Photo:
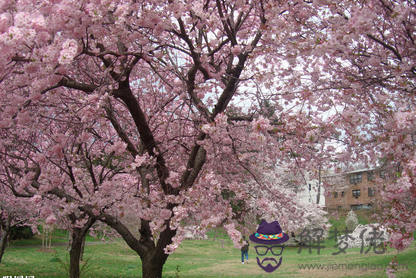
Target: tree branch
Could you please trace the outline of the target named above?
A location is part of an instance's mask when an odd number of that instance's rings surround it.
[[[397,49],[392,46],[391,46],[386,43],[382,41],[370,34],[367,34],[367,37],[373,40],[381,45],[386,48],[392,51],[399,60],[402,61],[402,58],[400,54]]]

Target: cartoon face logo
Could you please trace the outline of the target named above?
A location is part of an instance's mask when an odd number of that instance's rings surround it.
[[[262,258],[257,257],[257,263],[261,269],[262,268],[265,271],[269,273],[273,272],[274,271],[281,265],[283,256],[282,258],[281,256],[278,263],[275,257],[269,257],[272,255],[276,257],[276,256],[280,256],[283,252],[284,246],[275,245],[273,246],[258,245],[254,247],[258,256],[264,256],[268,254],[269,253],[268,257]]]
[[[256,233],[253,233],[250,237],[251,241],[258,244],[254,247],[258,256],[257,259],[257,263],[261,269],[269,273],[275,271],[282,263],[282,257],[278,258],[278,256],[281,256],[283,252],[284,247],[279,244],[286,242],[289,238],[288,234],[283,233],[279,223],[276,221],[269,223],[263,220],[260,224],[258,228]]]

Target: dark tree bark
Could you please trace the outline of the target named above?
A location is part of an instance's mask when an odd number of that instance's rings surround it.
[[[167,258],[167,255],[165,259],[164,259],[160,256],[149,256],[149,258],[147,259],[142,259],[142,277],[151,278],[162,278],[163,266]]]
[[[80,257],[80,261],[84,261],[83,258],[85,247],[86,234],[82,239],[81,250]]]
[[[7,239],[9,235],[11,230],[11,226],[9,221],[8,221],[2,225],[1,229],[2,231],[0,245],[0,262],[1,264],[3,253],[4,255],[5,248],[7,243]]]
[[[141,229],[141,240],[145,241],[148,252],[142,253],[144,252],[138,253],[141,258],[142,262],[142,278],[162,278],[163,267],[169,255],[164,253],[164,248],[168,245],[172,243],[172,239],[176,233],[176,230],[170,230],[169,226],[161,233],[156,245],[148,237],[148,235],[151,235],[147,225],[145,225],[144,229]]]
[[[316,204],[319,204],[320,200],[321,183],[321,166],[319,166],[319,174],[318,187],[317,191]]]
[[[79,278],[80,276],[80,261],[82,257],[83,249],[83,244],[88,231],[95,222],[97,220],[93,218],[89,218],[88,222],[86,224],[83,228],[74,228],[73,232],[72,233],[72,240],[70,254],[70,269],[69,267],[70,273],[70,278]]]

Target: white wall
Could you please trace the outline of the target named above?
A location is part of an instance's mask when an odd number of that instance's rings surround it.
[[[298,192],[298,194],[302,200],[306,201],[307,202],[316,203],[316,199],[318,192],[318,180],[309,180],[306,185],[303,185]],[[319,205],[325,205],[325,202],[324,189],[321,184]],[[311,190],[309,192],[309,185],[311,186]]]

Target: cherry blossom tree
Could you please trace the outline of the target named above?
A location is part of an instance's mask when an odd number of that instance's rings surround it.
[[[250,197],[251,192],[266,191],[287,214],[286,219],[293,217],[300,219],[301,213],[289,195],[276,189],[261,176],[262,171],[279,163],[290,162],[295,157],[302,166],[318,154],[310,146],[326,128],[318,129],[319,119],[315,124],[301,108],[304,102],[294,104],[286,109],[281,102],[282,96],[265,91],[274,81],[275,65],[283,60],[284,49],[312,31],[304,26],[314,27],[314,20],[307,19],[316,13],[314,4],[290,2],[280,4],[273,1],[167,1],[47,2],[9,1],[1,5],[1,48],[5,54],[1,60],[2,116],[0,126],[4,131],[5,145],[10,146],[18,144],[25,147],[29,159],[19,168],[29,175],[21,190],[52,199],[61,206],[66,215],[84,215],[104,222],[116,230],[143,261],[143,277],[161,277],[163,263],[183,239],[182,220],[194,221],[203,229],[223,224],[237,245],[241,239],[240,232],[236,230],[230,203]],[[136,238],[123,222],[124,210],[135,211],[141,220],[140,237]],[[267,101],[277,107],[275,114],[265,113],[263,106],[251,101],[254,95],[261,105]],[[227,200],[222,197],[223,190],[234,191]],[[88,224],[84,217],[71,224]],[[260,207],[268,202],[265,197],[259,203]],[[292,95],[287,94],[284,101],[291,101]],[[283,219],[282,224],[288,226],[290,222]]]
[[[6,149],[2,148],[0,154],[1,163],[0,164],[0,219],[1,231],[0,254],[0,262],[3,255],[10,232],[13,227],[26,225],[31,227],[33,231],[37,232],[36,222],[41,215],[41,206],[38,204],[30,201],[29,198],[19,198],[23,195],[16,193],[21,193],[24,187],[31,183],[33,176],[30,171],[22,172],[19,171],[19,164],[13,163],[12,167],[8,167],[5,154]],[[12,152],[10,156],[15,156],[16,152]],[[3,141],[2,147],[7,143]]]
[[[391,245],[400,251],[409,246],[413,239],[416,215],[415,206],[416,191],[415,184],[415,131],[414,127],[415,115],[415,38],[416,4],[412,1],[376,0],[378,1],[338,1],[329,3],[322,14],[322,34],[311,51],[314,55],[309,57],[309,62],[321,65],[310,69],[309,76],[315,77],[317,81],[313,83],[312,91],[324,91],[327,96],[327,106],[341,117],[334,123],[342,136],[338,137],[346,143],[346,153],[357,161],[377,166],[381,158],[390,176],[387,180],[377,179],[376,181],[383,189],[381,193],[384,199],[389,205],[384,214],[384,225],[390,229],[389,237]]]
[[[39,215],[39,209],[32,205],[28,200],[24,200],[10,196],[5,194],[4,190],[0,190],[0,229],[1,233],[0,244],[0,263],[4,254],[11,230],[14,227],[26,225],[35,228],[36,219]]]
[[[30,163],[31,148],[35,148],[36,142],[32,141],[20,142],[19,147],[4,140],[2,146],[2,150],[0,154],[2,161],[0,176],[0,182],[2,193],[2,211],[4,227],[4,231],[8,231],[11,226],[21,224],[31,224],[32,228],[37,231],[38,220],[42,220],[43,228],[42,233],[47,233],[46,246],[50,245],[53,227],[58,227],[70,231],[71,237],[70,262],[70,277],[79,277],[79,262],[82,255],[82,245],[90,227],[93,225],[96,219],[92,218],[76,209],[71,209],[65,201],[52,194],[46,194],[51,182],[64,182],[65,180],[57,176],[56,169],[58,165],[52,164],[53,167],[43,167],[44,170],[48,169],[55,172],[50,176],[51,180],[47,180],[39,179],[40,175],[40,164],[34,163]],[[8,131],[6,138],[10,139],[14,137]],[[31,135],[25,139],[33,138]],[[8,233],[3,233],[6,238]],[[42,246],[44,243],[44,239],[42,239]],[[43,158],[45,163],[47,158]],[[30,164],[35,167],[29,167]],[[13,145],[13,149],[9,148]]]
[[[228,1],[224,0],[186,1],[76,1],[5,1],[0,4],[0,76],[2,156],[23,175],[16,193],[51,200],[51,207],[59,207],[70,225],[82,229],[81,236],[95,220],[102,221],[117,231],[143,261],[143,277],[161,277],[164,262],[183,240],[184,232],[181,224],[184,219],[204,229],[223,225],[238,247],[242,234],[237,229],[242,217],[235,217],[230,204],[256,197],[255,215],[260,216],[272,202],[283,227],[290,229],[293,224],[289,219],[302,219],[302,209],[287,191],[281,190],[263,175],[279,166],[312,172],[330,165],[331,161],[353,160],[371,162],[382,156],[399,163],[400,177],[397,185],[386,186],[386,195],[407,218],[398,223],[397,231],[404,235],[394,246],[408,246],[404,241],[412,234],[414,213],[408,209],[414,197],[413,177],[412,96],[413,80],[413,14],[410,2],[356,1]],[[136,214],[140,221],[140,236],[135,236],[123,218],[127,212]],[[340,155],[331,140],[344,144],[348,150]],[[398,202],[400,196],[410,198],[407,202]]]

